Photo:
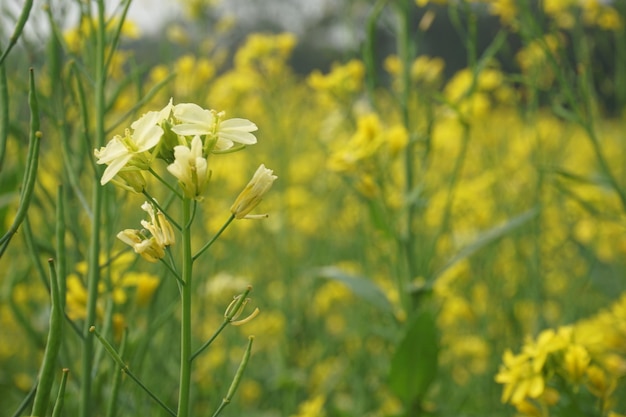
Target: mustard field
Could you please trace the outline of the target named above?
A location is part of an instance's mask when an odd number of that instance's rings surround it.
[[[626,417],[626,260],[626,4],[616,0],[391,0],[340,2],[327,16],[355,30],[358,47],[334,55],[331,63],[301,34],[272,29],[247,31],[215,1],[180,0],[183,19],[169,21],[157,34],[144,34],[128,15],[132,1],[21,1],[0,5],[0,410],[7,416],[241,416],[258,417],[579,416]],[[432,42],[443,21],[450,51]],[[302,70],[305,55],[318,64]]]

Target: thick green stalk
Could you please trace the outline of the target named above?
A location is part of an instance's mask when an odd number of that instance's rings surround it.
[[[182,279],[184,283],[181,287],[181,332],[180,375],[179,397],[177,417],[189,417],[189,410],[191,379],[191,314],[192,276],[192,266],[193,262],[191,248],[191,200],[184,197],[182,206],[183,210],[181,224],[183,225],[182,236],[182,249],[183,253],[182,264]]]
[[[88,272],[87,281],[88,293],[86,317],[84,328],[85,337],[82,352],[82,380],[79,413],[79,417],[87,417],[94,408],[92,403],[91,386],[94,345],[93,337],[89,336],[89,329],[94,323],[96,319],[96,307],[100,274],[99,256],[101,248],[100,244],[102,208],[104,191],[100,184],[100,175],[96,175],[93,180],[93,191],[92,206],[93,214],[88,259]],[[94,147],[98,148],[104,144],[105,82],[106,78],[105,67],[105,11],[104,0],[97,1],[98,9],[98,22],[96,36],[95,69],[95,88],[94,92],[95,110],[95,130],[94,134],[95,140]]]
[[[399,98],[402,123],[408,132],[411,132],[409,112],[410,84],[410,71],[413,58],[413,52],[409,33],[410,17],[409,9],[411,4],[406,0],[402,0],[398,5],[399,22],[397,33],[398,54],[402,63],[401,83],[402,87]],[[403,277],[399,277],[398,288],[405,309],[408,313],[413,307],[409,305],[411,301],[407,290],[408,284],[417,274],[417,261],[414,244],[413,221],[415,214],[415,204],[407,204],[406,211],[404,229],[400,237],[400,241],[406,264],[407,271]],[[404,164],[405,196],[413,194],[414,182],[414,141],[411,137],[404,151]]]

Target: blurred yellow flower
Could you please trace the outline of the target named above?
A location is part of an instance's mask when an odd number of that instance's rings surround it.
[[[291,417],[324,417],[326,414],[323,407],[326,401],[325,395],[318,395],[300,404],[297,414],[292,414]]]
[[[578,384],[585,374],[590,363],[591,359],[587,350],[582,345],[569,345],[565,352],[564,361],[565,369],[567,372],[573,383]]]

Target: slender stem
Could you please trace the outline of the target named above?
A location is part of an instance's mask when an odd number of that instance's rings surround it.
[[[26,0],[15,27],[14,31],[9,40],[8,46],[0,56],[0,64],[1,66],[8,55],[11,50],[15,45],[20,36],[29,17],[33,4],[33,0]]]
[[[99,175],[96,175],[93,180],[92,214],[93,212],[88,259],[87,292],[87,307],[84,331],[85,336],[82,352],[82,381],[78,416],[86,417],[94,411],[91,394],[92,384],[92,370],[94,351],[94,338],[89,336],[89,328],[96,320],[96,308],[100,275],[99,257],[101,248],[101,221],[104,197],[104,191],[100,184]],[[94,92],[95,110],[95,148],[104,145],[105,89],[106,78],[105,67],[105,7],[104,0],[99,0],[97,3],[98,9],[97,17],[98,21],[96,35],[95,67],[95,88]],[[96,174],[101,173],[96,168]]]
[[[367,35],[365,41],[365,45],[363,51],[364,60],[367,70],[366,86],[369,100],[371,103],[375,103],[374,96],[374,92],[378,81],[376,63],[376,54],[375,45],[377,38],[376,30],[377,28],[377,24],[387,2],[387,0],[377,0],[372,9],[367,20],[366,27],[366,31]]]
[[[184,283],[180,277],[178,273],[173,267],[173,266],[163,259],[160,259],[161,264],[165,266],[173,275],[176,280],[182,285],[184,285]]]
[[[254,336],[249,336],[249,341],[237,371],[230,386],[226,396],[223,399],[220,405],[213,415],[213,417],[217,417],[220,413],[231,401],[240,383],[249,360],[254,339]]]
[[[39,130],[40,125],[39,116],[39,109],[35,85],[34,72],[31,68],[29,75],[29,105],[31,114],[28,155],[24,175],[24,183],[20,195],[18,211],[12,224],[9,229],[0,239],[0,257],[2,256],[12,238],[25,218],[29,206],[32,198],[37,175],[40,143],[43,134]]]
[[[69,369],[65,367],[62,371],[62,377],[57,396],[53,410],[52,417],[59,417],[61,416],[64,404],[66,385],[69,373]]]
[[[38,386],[37,382],[35,382],[23,400],[17,408],[12,417],[19,417],[23,415],[26,409],[30,403],[33,399],[37,390],[37,386]]]
[[[171,185],[155,171],[150,167],[149,166],[148,171],[164,185],[171,191],[181,199],[183,199],[183,196]]]
[[[142,194],[155,206],[161,211],[174,227],[178,230],[182,230],[181,226],[167,213],[167,210],[164,210],[157,200],[150,195],[145,189]]]
[[[94,333],[105,349],[113,359],[122,371],[126,374],[156,402],[167,412],[174,417],[178,416],[148,388],[140,380],[129,368],[124,362],[121,356],[108,340],[106,340],[94,326],[89,326],[89,332]]]
[[[6,67],[0,64],[0,173],[2,170],[6,149],[6,145],[8,137],[9,119],[9,106],[8,83],[6,73]]]
[[[209,340],[202,345],[191,357],[191,361],[192,361],[209,346],[226,327],[226,326],[234,321],[241,312],[242,308],[244,307],[247,302],[247,297],[253,287],[248,286],[244,292],[237,297],[235,299],[227,309],[224,315],[224,320],[218,329],[214,333]]]
[[[196,261],[195,260],[214,243],[220,236],[235,218],[234,214],[232,214],[229,218],[216,234],[214,235],[212,239],[208,242],[193,256],[192,260]]]
[[[57,270],[59,289],[62,311],[65,309],[67,268],[65,238],[66,225],[65,218],[64,190],[62,185],[59,185],[57,191],[57,212],[55,237],[57,249],[56,253],[57,261]]]
[[[63,317],[62,306],[58,286],[56,270],[53,259],[48,259],[50,279],[51,304],[48,337],[39,376],[39,380],[36,394],[34,400],[32,412],[32,416],[45,416],[49,405],[50,395],[55,375],[56,363],[63,336]]]
[[[410,82],[410,74],[413,54],[409,31],[410,17],[408,1],[404,0],[398,3],[399,22],[397,36],[398,52],[402,65],[402,90],[399,97],[402,122],[409,133],[411,131],[409,112]],[[406,208],[404,231],[401,237],[402,247],[407,269],[406,274],[398,277],[398,289],[405,309],[410,309],[411,300],[406,289],[408,284],[417,274],[416,256],[414,245],[414,237],[412,227],[416,208],[414,204],[409,204]],[[415,142],[412,137],[404,151],[404,167],[405,195],[411,195],[414,187],[414,150]]]
[[[206,342],[198,349],[196,351],[191,357],[190,360],[192,361],[200,354],[209,346],[212,344],[212,343],[222,331],[226,328],[229,323],[230,325],[230,320],[226,319],[225,319],[220,326],[214,333],[208,341]]]
[[[193,260],[191,250],[191,229],[190,221],[192,213],[191,210],[191,200],[185,197],[182,201],[182,219],[181,223],[185,226],[182,232],[182,279],[185,285],[181,285],[181,345],[180,368],[180,376],[179,397],[177,417],[189,417],[189,411],[191,376],[191,322],[192,268]]]

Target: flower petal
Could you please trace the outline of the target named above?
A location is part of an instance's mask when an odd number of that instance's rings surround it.
[[[101,185],[104,185],[110,181],[124,167],[132,157],[132,154],[128,153],[128,154],[124,156],[113,161],[105,170],[101,179]]]
[[[203,125],[187,123],[183,124],[172,126],[172,131],[179,135],[185,136],[200,135],[205,135],[211,132],[209,128]]]
[[[173,106],[173,114],[175,118],[182,122],[201,125],[208,127],[212,126],[215,122],[215,118],[211,111],[204,109],[196,104],[194,103],[181,103]]]
[[[252,132],[258,130],[258,127],[252,122],[246,119],[240,118],[234,118],[225,120],[220,123],[220,130],[234,130],[248,132]]]

